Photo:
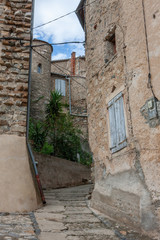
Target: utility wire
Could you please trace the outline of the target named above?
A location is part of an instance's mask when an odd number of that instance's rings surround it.
[[[62,69],[63,69],[72,74],[72,71],[71,71],[66,68],[61,66],[53,61],[52,60],[52,64],[55,65],[56,65]],[[85,79],[87,78],[79,75],[75,75],[71,77],[77,77]]]
[[[47,42],[42,44],[36,45],[31,45],[25,46],[26,48],[29,47],[39,47],[47,45],[53,45],[51,46],[58,45],[73,44],[83,44],[86,42],[84,41],[71,41],[69,42],[52,43],[47,43]],[[31,40],[26,40],[22,38],[8,37],[1,37],[0,40],[13,40],[20,41],[22,46],[23,44],[21,41],[29,41]]]
[[[51,62],[49,60],[40,53],[34,49],[31,49],[38,54],[49,62]],[[77,81],[71,76],[69,76],[71,79],[84,88],[87,89],[85,86],[81,84]],[[67,78],[68,74],[67,76],[66,74],[61,68],[56,66],[56,67],[64,73],[65,73],[65,74]]]
[[[67,76],[71,79],[84,88],[87,89],[86,87],[74,79],[73,76],[69,76],[71,75]],[[65,71],[60,68],[61,67],[56,66],[55,67],[65,74],[67,73],[63,72]]]
[[[86,42],[82,41],[69,41],[71,42],[67,42],[55,43],[46,43],[38,45],[26,46],[27,47],[41,47],[47,45],[53,45],[51,46],[59,45],[72,44],[83,44]]]
[[[97,1],[98,1],[100,0],[95,0],[90,3],[86,4],[82,7],[81,7],[76,10],[70,12],[57,18],[56,18],[45,23],[32,28],[32,29],[36,29],[49,24],[53,22],[63,18],[74,13],[76,13],[80,10],[85,8],[85,7],[90,5]]]

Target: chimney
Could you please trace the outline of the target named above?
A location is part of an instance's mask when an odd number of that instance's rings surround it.
[[[76,62],[75,59],[76,53],[74,52],[72,52],[71,57],[71,75],[74,76],[75,74],[75,66]]]

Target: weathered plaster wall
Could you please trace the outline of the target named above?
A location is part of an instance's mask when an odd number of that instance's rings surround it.
[[[37,208],[37,203],[40,203],[39,198],[36,192],[34,181],[32,177],[28,159],[28,156],[25,144],[25,137],[21,137],[13,135],[0,135],[0,150],[1,154],[0,161],[1,166],[0,171],[0,193],[1,197],[0,206],[0,212],[22,212],[31,211]]]
[[[48,44],[42,47],[33,47],[32,60],[32,72],[31,79],[32,77],[31,84],[31,117],[35,119],[43,119],[45,115],[45,108],[48,100],[49,100],[51,88],[51,54],[53,49],[51,45],[50,45],[45,42],[38,40],[34,40],[32,45],[39,45],[44,44]],[[41,64],[41,73],[38,73],[38,65]]]
[[[40,200],[35,188],[34,182],[32,178],[26,146],[25,138],[26,132],[26,121],[27,107],[28,85],[29,61],[29,48],[24,47],[30,44],[30,31],[32,0],[21,0],[23,1],[15,0],[2,0],[0,3],[0,37],[9,38],[0,40],[0,144],[0,149],[1,153],[0,158],[0,193],[1,197],[0,212],[30,211],[38,207]]]
[[[148,81],[148,68],[142,2],[138,0],[131,1],[125,0],[118,1],[110,0],[98,1],[86,7],[86,56],[88,91],[89,134],[89,138],[91,149],[94,154],[94,167],[95,187],[92,198],[91,205],[115,219],[122,221],[144,230],[153,234],[159,228],[158,224],[160,195],[160,176],[158,171],[160,162],[160,153],[159,142],[160,126],[150,127],[146,120],[142,115],[140,110],[149,99],[153,97],[151,89],[147,87]],[[159,71],[160,55],[159,51],[160,41],[159,37],[160,32],[159,21],[160,1],[145,0],[145,5],[146,21],[148,37],[153,89],[157,98],[160,99],[159,80]],[[110,100],[120,92],[123,92],[124,104],[124,110],[127,135],[127,147],[113,154],[110,152],[110,132],[109,119],[107,107]],[[115,33],[116,37],[116,46],[117,52],[105,62],[106,56],[106,36],[116,27]]]

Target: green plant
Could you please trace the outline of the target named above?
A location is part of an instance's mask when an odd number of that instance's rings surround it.
[[[40,121],[35,121],[37,120],[30,119],[29,135],[29,139],[32,141],[33,149],[38,152],[40,152],[45,142],[47,134],[44,127],[44,123]]]
[[[47,142],[45,142],[41,150],[42,155],[43,154],[45,154],[49,155],[53,153],[53,146],[51,145]]]
[[[32,120],[30,122],[30,138],[32,142],[34,150],[40,152],[44,154],[51,154],[55,156],[67,159],[73,161],[77,161],[77,154],[79,154],[80,159],[80,163],[90,166],[92,162],[92,158],[91,155],[82,150],[81,143],[81,138],[82,132],[74,126],[73,121],[73,117],[63,111],[64,107],[68,107],[68,105],[62,103],[62,97],[60,93],[55,91],[56,92],[51,92],[50,100],[46,106],[46,114],[44,122]]]
[[[91,166],[92,162],[92,155],[82,150],[81,149],[79,153],[80,157],[80,163],[89,167]]]
[[[56,141],[56,153],[59,157],[63,157],[70,160],[75,161],[77,161],[77,156],[78,150],[80,147],[80,137],[81,131],[74,127],[73,124],[72,118],[68,114],[64,114],[57,122],[57,129],[56,134],[57,132]]]

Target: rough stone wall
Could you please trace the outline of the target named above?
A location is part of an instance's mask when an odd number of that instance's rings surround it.
[[[52,72],[61,74],[64,75],[62,74],[66,75],[64,74],[70,74],[70,59],[67,59],[63,60],[58,60],[52,61],[51,70]]]
[[[100,0],[86,7],[86,57],[88,92],[87,102],[88,104],[89,126],[89,140],[92,151],[94,155],[94,167],[95,187],[92,198],[91,205],[115,219],[132,225],[153,235],[159,228],[158,218],[160,220],[160,178],[159,171],[160,151],[159,144],[160,126],[157,124],[151,124],[147,123],[142,110],[148,100],[154,97],[150,88],[148,86],[148,67],[146,49],[146,43],[142,2],[138,0],[131,1],[125,0],[118,1],[114,0]],[[153,90],[157,99],[160,99],[159,81],[160,41],[159,37],[160,31],[159,23],[160,17],[160,4],[159,0],[152,1],[144,0],[151,67],[151,71]],[[116,153],[111,153],[110,148],[110,132],[108,106],[109,101],[115,97],[119,92],[123,93],[125,120],[127,136],[127,146]],[[111,52],[111,49],[107,41],[115,30],[116,40],[116,53]]]
[[[1,1],[0,9],[1,13],[0,28],[0,37],[9,37],[18,38],[22,39],[22,41],[10,39],[11,40],[1,40],[0,43],[0,84],[0,103],[1,107],[0,112],[0,133],[3,134],[5,133],[10,134],[24,135],[26,131],[26,118],[28,87],[28,80],[29,58],[29,48],[24,48],[25,45],[29,44],[30,36],[28,32],[30,28],[31,12],[32,1],[14,1]]]
[[[1,153],[0,158],[0,180],[1,184],[0,191],[1,200],[0,205],[0,212],[22,212],[31,211],[36,208],[42,203],[37,192],[31,172],[26,145],[26,123],[27,107],[28,85],[29,63],[29,54],[30,48],[26,47],[26,45],[30,45],[31,12],[32,4],[32,0],[1,0],[0,3],[0,77],[0,150]]]
[[[75,58],[75,75],[72,74],[72,70],[71,59],[55,61],[52,61],[52,64],[51,69],[53,73],[58,73],[70,77],[71,89],[71,109],[72,113],[74,116],[74,124],[83,131],[84,138],[88,139],[88,128],[87,109],[87,105],[86,100],[87,96],[86,79],[85,77],[86,73],[85,58],[83,57],[77,57],[79,58]],[[69,84],[67,79],[66,81],[66,95],[65,100],[68,104],[69,102]],[[54,74],[55,75],[51,78],[53,79],[52,84],[53,90],[55,85],[55,80],[56,78],[60,78],[65,79],[64,77],[59,77]]]
[[[82,105],[82,107],[86,109],[86,100],[87,94],[86,85],[86,81],[85,77],[86,73],[85,58],[83,57],[79,57],[75,59],[75,77],[72,73],[71,68],[72,70],[71,63],[71,59],[55,61],[52,61],[51,71],[54,73],[58,73],[63,75],[72,76],[71,79],[71,85],[72,105],[76,107],[76,105]],[[79,100],[83,101],[83,105],[81,104],[80,104]]]
[[[33,47],[32,58],[32,71],[31,80],[32,78],[31,85],[31,117],[35,119],[43,119],[45,115],[45,107],[50,96],[51,86],[51,60],[52,46],[48,44],[42,47]],[[45,42],[38,40],[34,40],[33,43],[34,46],[44,44]],[[41,67],[41,73],[38,72],[38,67],[39,63]]]

